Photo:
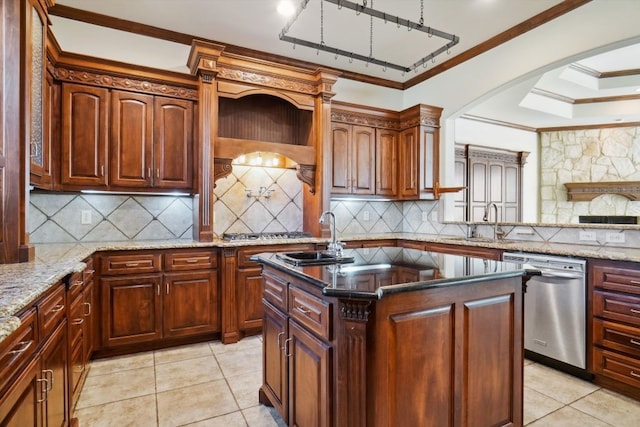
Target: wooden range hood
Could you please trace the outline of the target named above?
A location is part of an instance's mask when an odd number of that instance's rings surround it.
[[[633,201],[640,200],[640,181],[618,181],[614,182],[573,182],[564,184],[567,189],[567,201],[590,201],[599,196],[605,194],[615,194],[623,196]]]

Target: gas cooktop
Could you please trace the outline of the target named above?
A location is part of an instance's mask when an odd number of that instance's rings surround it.
[[[274,232],[252,233],[223,233],[223,239],[228,241],[243,240],[268,240],[287,239],[304,238],[313,237],[311,233],[307,232],[293,231],[295,232],[287,231],[280,232]]]

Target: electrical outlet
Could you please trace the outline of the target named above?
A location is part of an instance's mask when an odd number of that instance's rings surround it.
[[[370,219],[370,215],[369,211],[365,211],[367,210],[363,211],[363,220],[365,221],[369,221]]]
[[[429,212],[423,211],[422,212],[422,220],[423,222],[427,222],[429,220],[428,213]]]
[[[82,210],[81,213],[81,224],[86,225],[90,225],[92,222],[92,215],[90,210]]]
[[[596,232],[594,231],[580,231],[579,234],[579,240],[582,241],[596,241]]]
[[[610,232],[606,233],[606,242],[609,243],[624,243],[625,241],[625,236],[623,231],[619,232]]]

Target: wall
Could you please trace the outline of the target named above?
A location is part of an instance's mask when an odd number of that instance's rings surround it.
[[[291,169],[254,167],[233,165],[232,174],[217,181],[214,193],[216,199],[214,203],[214,233],[220,237],[225,233],[269,232],[292,231],[302,231],[303,208],[302,203],[302,196],[303,184],[296,176],[296,171]],[[273,191],[269,198],[261,197],[247,197],[246,190],[252,190],[254,194],[259,192],[260,186]]]
[[[636,181],[640,181],[640,127],[622,127],[618,128],[579,130],[541,133],[541,223],[578,223],[578,215],[640,215],[640,201],[633,202],[624,197],[616,195],[602,195],[589,202],[567,202],[567,192],[564,183],[571,182]]]
[[[77,193],[30,193],[28,227],[31,243],[117,241],[134,240],[192,239],[192,199],[188,197],[140,195],[92,194]],[[82,211],[89,212],[90,224],[82,224]]]

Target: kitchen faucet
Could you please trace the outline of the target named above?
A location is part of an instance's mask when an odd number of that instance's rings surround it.
[[[488,222],[489,220],[489,211],[492,206],[494,209],[494,219],[495,219],[493,227],[493,239],[496,240],[500,239],[501,240],[504,236],[504,232],[498,225],[498,208],[496,202],[490,202],[486,205],[484,213],[483,221]]]
[[[331,230],[331,242],[329,243],[327,252],[333,255],[338,258],[342,258],[343,252],[344,243],[337,241],[336,234],[336,223],[335,214],[330,211],[326,211],[321,214],[319,221],[320,224],[324,224],[327,217],[332,218],[332,223],[330,220]]]

